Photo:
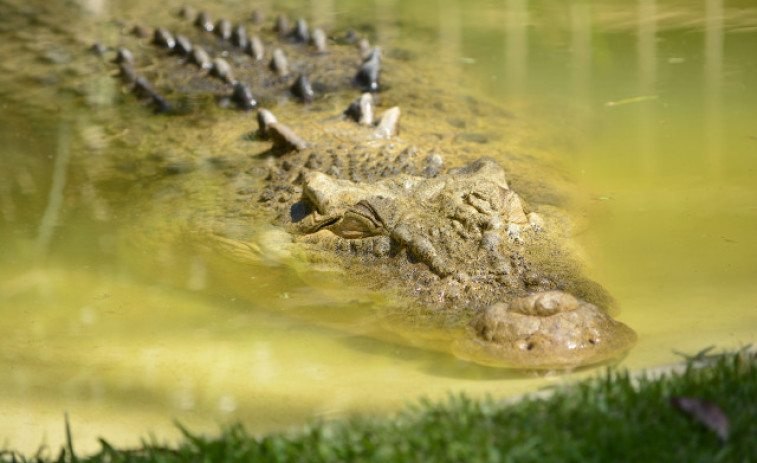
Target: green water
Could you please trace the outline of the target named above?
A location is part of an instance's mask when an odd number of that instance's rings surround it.
[[[387,412],[422,395],[438,399],[451,391],[504,396],[528,391],[566,377],[535,378],[518,372],[478,367],[445,355],[374,340],[358,317],[349,331],[331,329],[287,315],[305,307],[335,304],[329,295],[287,269],[260,264],[250,276],[261,292],[250,297],[207,291],[202,268],[191,265],[180,281],[156,277],[119,251],[119,230],[131,222],[129,189],[119,182],[101,183],[108,157],[129,155],[118,151],[118,139],[136,136],[124,123],[144,116],[145,110],[129,102],[114,104],[118,90],[109,76],[90,73],[86,44],[118,38],[112,18],[164,20],[180,6],[142,2],[60,2],[44,13],[32,4],[21,8],[0,0],[0,37],[5,48],[0,66],[0,308],[4,334],[0,344],[1,433],[10,447],[33,451],[43,442],[57,447],[63,440],[63,412],[68,412],[81,450],[97,448],[95,436],[104,435],[114,442],[132,446],[151,431],[164,438],[175,438],[174,419],[196,430],[215,430],[218,423],[241,420],[256,432],[300,424],[312,417],[336,417],[355,411]],[[757,10],[747,2],[555,2],[550,6],[524,0],[459,2],[453,1],[376,2],[287,2],[285,7],[328,26],[359,22],[376,25],[368,31],[379,44],[404,41],[409,49],[438,56],[447,71],[438,79],[460,84],[477,97],[490,99],[505,107],[528,107],[530,122],[550,128],[528,144],[555,152],[561,171],[575,183],[578,209],[571,211],[586,228],[577,238],[585,248],[591,274],[619,300],[619,318],[639,332],[639,343],[620,364],[635,369],[675,362],[673,351],[695,352],[710,345],[733,349],[757,340],[757,91]],[[357,291],[338,304],[341,309],[364,310],[365,298]],[[242,2],[228,1],[207,7],[219,12],[237,9]],[[74,13],[75,35],[55,24]],[[520,134],[502,133],[504,140]]]

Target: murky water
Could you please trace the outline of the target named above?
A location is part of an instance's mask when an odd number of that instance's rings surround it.
[[[380,341],[370,336],[370,318],[354,317],[350,331],[336,330],[288,315],[316,308],[370,313],[368,296],[357,291],[337,300],[295,271],[263,263],[250,274],[260,292],[242,295],[207,290],[207,275],[187,257],[182,276],[161,278],[139,265],[139,250],[123,255],[118,232],[133,222],[126,177],[101,184],[108,159],[121,156],[118,140],[131,134],[114,128],[150,115],[129,100],[114,104],[118,90],[110,76],[89,74],[85,49],[92,41],[116,41],[119,27],[110,18],[166,18],[181,5],[94,1],[60,3],[42,15],[39,8],[0,1],[0,32],[5,48],[0,70],[0,298],[3,334],[0,344],[0,433],[9,447],[33,452],[42,442],[57,447],[63,440],[63,413],[68,412],[79,449],[92,451],[100,434],[122,445],[133,445],[152,431],[161,439],[176,438],[175,419],[196,430],[216,430],[217,424],[241,420],[256,432],[304,423],[310,417],[333,417],[356,411],[386,412],[421,396],[439,398],[452,391],[505,396],[528,391],[564,378],[535,378],[518,372],[479,367],[445,355]],[[529,143],[556,152],[562,170],[574,180],[580,209],[571,212],[589,224],[580,238],[592,265],[591,274],[614,294],[620,303],[620,319],[638,331],[640,340],[621,365],[635,369],[676,361],[674,350],[692,353],[710,345],[731,349],[757,340],[757,91],[757,10],[745,2],[567,2],[549,8],[522,0],[461,2],[453,1],[376,2],[290,2],[285,6],[327,25],[359,21],[376,25],[372,33],[380,44],[411,39],[419,51],[435,50],[448,71],[438,78],[458,82],[482,99],[529,107],[528,117],[550,129]],[[76,35],[56,26],[55,18],[77,13]],[[219,12],[240,7],[233,1],[211,6]]]

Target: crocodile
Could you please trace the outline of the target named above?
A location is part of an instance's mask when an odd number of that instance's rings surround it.
[[[539,163],[529,165],[530,157],[502,151],[484,135],[469,130],[484,118],[489,125],[510,124],[512,115],[494,105],[432,89],[418,77],[420,62],[395,51],[387,54],[352,31],[329,35],[319,28],[311,31],[303,19],[293,24],[280,14],[272,27],[257,10],[236,26],[224,18],[214,22],[209,13],[183,6],[174,25],[180,32],[137,25],[123,36],[118,48],[95,47],[99,54],[111,56],[124,89],[172,123],[192,127],[178,118],[222,118],[217,111],[255,115],[258,129],[244,131],[250,150],[242,157],[218,151],[202,160],[215,166],[211,200],[196,204],[187,221],[178,221],[173,232],[229,262],[253,261],[258,247],[246,229],[265,216],[290,235],[287,250],[317,267],[337,268],[352,285],[397,294],[399,302],[379,308],[383,327],[412,343],[419,340],[482,365],[538,370],[569,369],[606,362],[627,352],[637,340],[633,330],[609,315],[615,301],[600,284],[586,277],[570,235],[571,223],[539,176]],[[174,159],[165,160],[165,183],[197,175],[196,146],[188,146]],[[432,131],[427,124],[435,117],[439,122]],[[184,181],[180,190],[184,192],[194,181]],[[141,56],[135,50],[152,48]]]

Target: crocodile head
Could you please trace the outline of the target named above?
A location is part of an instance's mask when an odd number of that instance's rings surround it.
[[[475,242],[478,254],[485,255],[488,260],[503,264],[505,260],[500,251],[500,240],[505,232],[517,237],[519,226],[527,225],[528,221],[518,196],[508,189],[503,170],[494,160],[484,158],[463,168],[451,170],[448,174],[429,179],[417,176],[399,175],[374,183],[355,183],[349,180],[335,179],[318,172],[311,172],[305,177],[303,190],[307,200],[315,206],[315,213],[302,231],[312,233],[324,229],[343,239],[352,240],[378,237],[376,244],[391,242],[407,249],[410,258],[427,266],[429,270],[441,278],[453,275],[458,279],[465,279],[466,267],[461,245]],[[384,252],[374,247],[374,254],[382,255],[390,250],[384,245]]]
[[[581,276],[579,264],[564,247],[558,225],[529,210],[519,196],[509,188],[501,165],[485,157],[467,165],[430,178],[402,174],[371,183],[358,183],[311,171],[303,175],[303,194],[299,206],[308,212],[292,224],[315,262],[337,262],[353,276],[377,287],[395,287],[410,295],[411,309],[391,314],[392,327],[411,336],[422,336],[420,327],[396,328],[420,321],[444,328],[462,327],[452,348],[457,355],[483,364],[539,369],[568,368],[595,363],[614,357],[630,348],[636,340],[632,330],[608,315],[600,306],[606,309],[611,299],[598,284]]]

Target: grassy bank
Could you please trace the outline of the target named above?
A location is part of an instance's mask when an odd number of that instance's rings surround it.
[[[463,396],[455,396],[440,404],[422,402],[388,419],[361,417],[338,421],[313,423],[303,430],[257,437],[249,435],[242,426],[230,427],[217,437],[195,436],[185,431],[185,441],[173,448],[146,443],[139,449],[115,449],[104,439],[99,454],[83,458],[75,456],[75,442],[71,442],[54,458],[21,455],[5,451],[0,457],[7,461],[60,461],[150,462],[177,461],[311,461],[324,462],[347,461],[409,461],[510,462],[527,461],[550,462],[666,462],[740,462],[755,461],[757,455],[757,360],[754,353],[745,351],[715,356],[701,354],[687,360],[685,368],[656,375],[632,376],[625,372],[609,371],[594,379],[555,389],[553,393],[510,404],[493,400],[476,401]]]

